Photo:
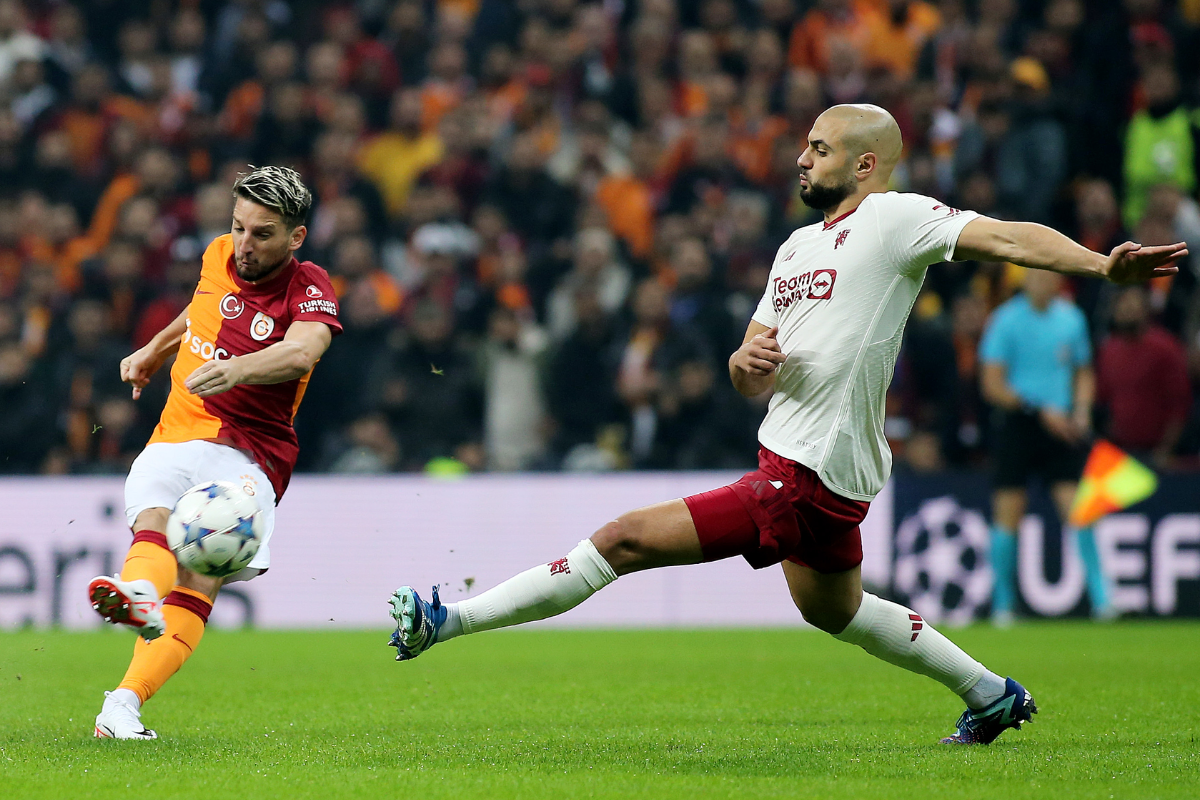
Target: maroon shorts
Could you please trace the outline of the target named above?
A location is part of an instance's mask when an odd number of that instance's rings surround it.
[[[733,484],[685,498],[699,536],[704,562],[742,555],[755,570],[788,560],[824,573],[842,572],[859,565],[863,559],[859,525],[867,513],[869,503],[845,498],[829,490],[811,469],[760,447],[758,470],[749,473]]]

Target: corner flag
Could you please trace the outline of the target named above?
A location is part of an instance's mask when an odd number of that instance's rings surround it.
[[[1157,490],[1157,477],[1153,471],[1114,445],[1104,440],[1097,440],[1088,457],[1069,516],[1070,524],[1078,527],[1087,526],[1109,513],[1129,507],[1151,496]]]

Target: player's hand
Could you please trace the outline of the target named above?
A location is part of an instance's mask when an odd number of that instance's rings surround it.
[[[1050,434],[1067,443],[1074,444],[1081,440],[1084,433],[1079,427],[1076,421],[1056,409],[1048,408],[1042,408],[1039,413],[1039,418],[1043,426]]]
[[[1104,265],[1104,277],[1117,284],[1126,284],[1142,282],[1154,278],[1168,276],[1178,272],[1177,260],[1188,255],[1186,243],[1156,246],[1146,246],[1131,242],[1125,242],[1112,250]]]
[[[241,372],[237,357],[220,360],[210,360],[199,367],[191,373],[185,381],[185,385],[191,393],[200,397],[210,397],[232,389],[241,382]]]
[[[735,353],[732,360],[734,366],[753,376],[763,377],[771,375],[786,359],[777,340],[778,330],[776,326],[753,337],[750,341],[743,344]]]
[[[161,366],[164,359],[160,357],[147,346],[136,351],[122,360],[120,364],[120,373],[122,381],[132,386],[132,398],[137,401],[140,397],[142,389],[149,383],[151,377]]]

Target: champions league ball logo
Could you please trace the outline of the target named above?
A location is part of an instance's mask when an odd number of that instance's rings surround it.
[[[897,592],[906,598],[908,605],[932,623],[943,621],[952,624],[967,624],[980,614],[990,601],[992,574],[989,563],[989,528],[983,516],[977,511],[960,507],[951,496],[926,500],[917,511],[900,524],[895,537],[894,585]]]

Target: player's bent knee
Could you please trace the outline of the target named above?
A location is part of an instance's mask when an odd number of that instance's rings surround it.
[[[161,532],[165,532],[167,523],[170,513],[169,509],[156,507],[146,509],[138,513],[132,527],[135,532],[147,530]]]
[[[649,554],[647,549],[638,536],[635,526],[624,516],[607,523],[592,535],[591,540],[599,553],[619,575],[638,569]]]
[[[822,609],[806,611],[801,611],[802,615],[806,622],[816,628],[832,635],[840,634],[850,623],[853,618],[853,614],[848,615],[842,611],[834,609]]]
[[[853,598],[837,598],[801,596],[793,593],[794,602],[806,622],[816,628],[832,635],[840,634],[850,623],[857,612],[861,597]]]
[[[215,599],[224,579],[198,574],[180,566],[177,581],[179,586],[203,593],[211,599]]]

